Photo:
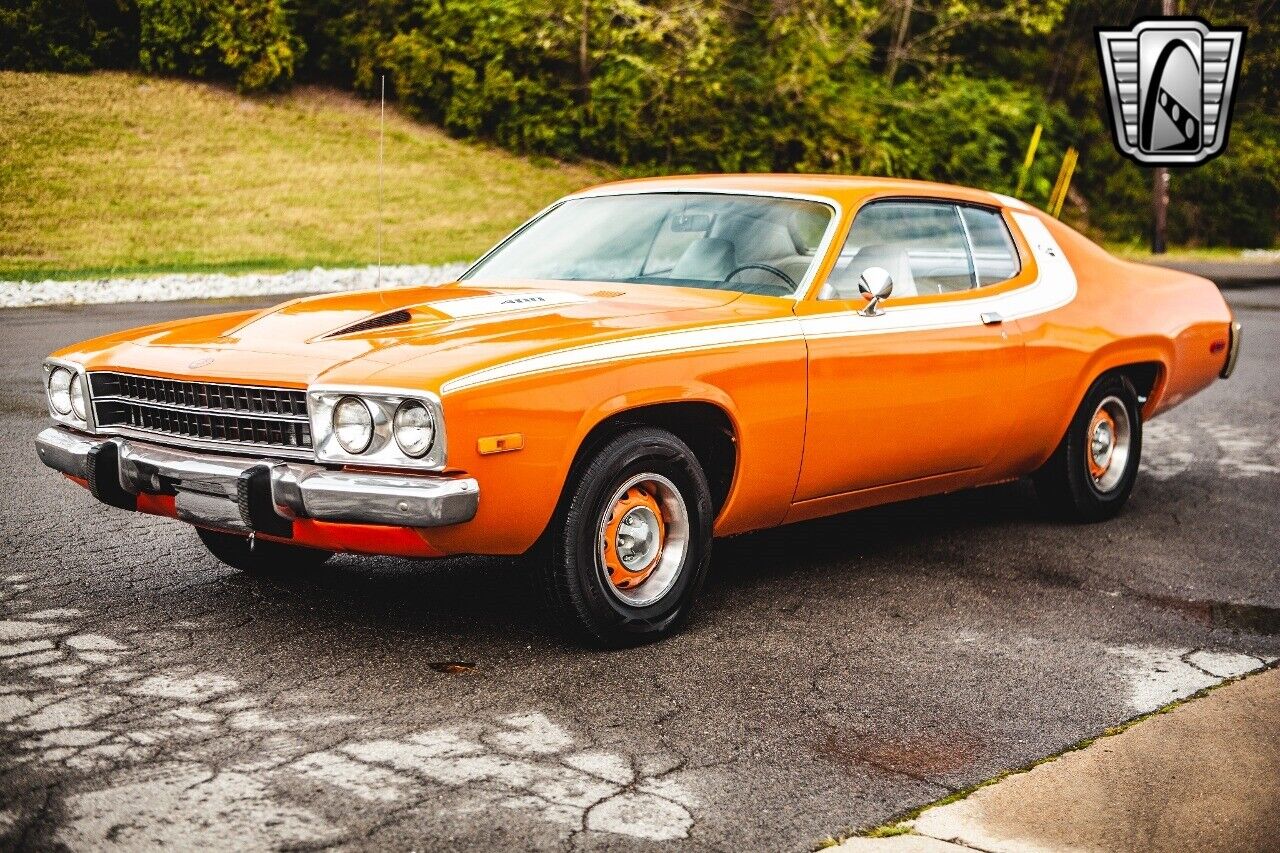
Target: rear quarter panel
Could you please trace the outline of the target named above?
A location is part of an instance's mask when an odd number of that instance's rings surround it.
[[[1014,469],[1031,470],[1045,461],[1059,442],[1089,386],[1102,374],[1117,367],[1143,362],[1159,364],[1159,373],[1143,413],[1147,420],[1181,402],[1215,381],[1225,359],[1225,352],[1211,352],[1214,342],[1226,342],[1232,315],[1217,287],[1208,280],[1172,270],[1121,261],[1059,221],[1041,217],[1071,262],[1078,281],[1078,295],[1069,305],[1045,314],[1018,320],[1027,350],[1028,380],[1022,451],[1028,455],[1012,461]]]

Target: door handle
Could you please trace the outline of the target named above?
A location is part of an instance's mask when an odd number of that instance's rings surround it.
[[[980,316],[981,322],[985,325],[998,325],[1003,323],[1003,317],[997,312],[983,312]]]

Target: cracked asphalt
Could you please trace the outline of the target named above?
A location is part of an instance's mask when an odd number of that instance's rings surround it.
[[[601,654],[564,645],[551,629],[519,560],[460,559],[430,563],[343,557],[313,576],[254,580],[208,557],[186,525],[107,509],[39,464],[31,441],[44,422],[39,360],[60,344],[129,326],[254,304],[247,301],[27,309],[0,313],[0,845],[7,849],[273,848],[562,849],[811,849],[825,836],[853,831],[1044,755],[1229,676],[1258,669],[1280,653],[1280,394],[1280,288],[1230,292],[1247,332],[1238,374],[1148,426],[1143,475],[1125,514],[1108,524],[1077,528],[1046,521],[1025,482],[918,501],[719,542],[699,611],[686,633],[646,648]]]

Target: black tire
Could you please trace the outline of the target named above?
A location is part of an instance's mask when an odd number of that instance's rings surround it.
[[[675,435],[661,429],[638,427],[615,436],[575,465],[563,500],[538,556],[542,571],[542,586],[550,609],[565,632],[575,640],[599,647],[622,647],[651,641],[675,632],[688,618],[694,597],[704,581],[710,562],[713,510],[706,476],[689,447]],[[679,558],[669,559],[659,550],[653,574],[630,590],[620,591],[610,579],[600,552],[601,532],[620,489],[640,476],[652,476],[667,481],[659,488],[672,517],[679,517],[671,485],[687,515],[685,546]],[[653,602],[637,605],[623,599],[627,595],[638,597],[660,594]],[[645,591],[645,584],[658,581],[664,574],[672,578]],[[641,480],[641,488],[650,488],[657,480]],[[663,547],[674,539],[666,535],[659,540]],[[663,526],[667,534],[682,528]]]
[[[1128,378],[1115,373],[1103,375],[1093,383],[1072,420],[1064,437],[1052,456],[1033,476],[1034,485],[1041,500],[1053,514],[1065,520],[1089,523],[1115,518],[1127,502],[1136,481],[1142,446],[1141,408],[1136,391]],[[1091,470],[1090,445],[1095,416],[1104,402],[1113,410],[1115,406],[1117,400],[1128,418],[1128,444],[1122,464],[1117,472],[1107,468],[1102,480],[1097,479]],[[1114,423],[1121,423],[1120,419],[1113,418]]]
[[[216,531],[197,527],[196,531],[201,541],[213,556],[228,566],[250,574],[282,576],[319,568],[333,556],[333,552],[259,539],[250,540],[248,536]]]

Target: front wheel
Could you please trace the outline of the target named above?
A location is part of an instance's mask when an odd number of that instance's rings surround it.
[[[625,646],[660,638],[677,629],[686,619],[709,566],[713,516],[712,503],[705,474],[689,447],[672,433],[652,428],[636,428],[616,436],[576,468],[565,502],[554,521],[543,561],[543,583],[552,610],[569,633],[594,645]]]
[[[1136,482],[1142,441],[1141,409],[1136,392],[1129,380],[1119,374],[1109,374],[1099,378],[1090,388],[1055,453],[1033,477],[1038,496],[1059,516],[1075,521],[1094,522],[1113,518],[1123,508]]]
[[[247,573],[261,575],[284,575],[319,568],[333,556],[333,552],[259,539],[196,527],[197,535],[211,554],[226,565]]]

